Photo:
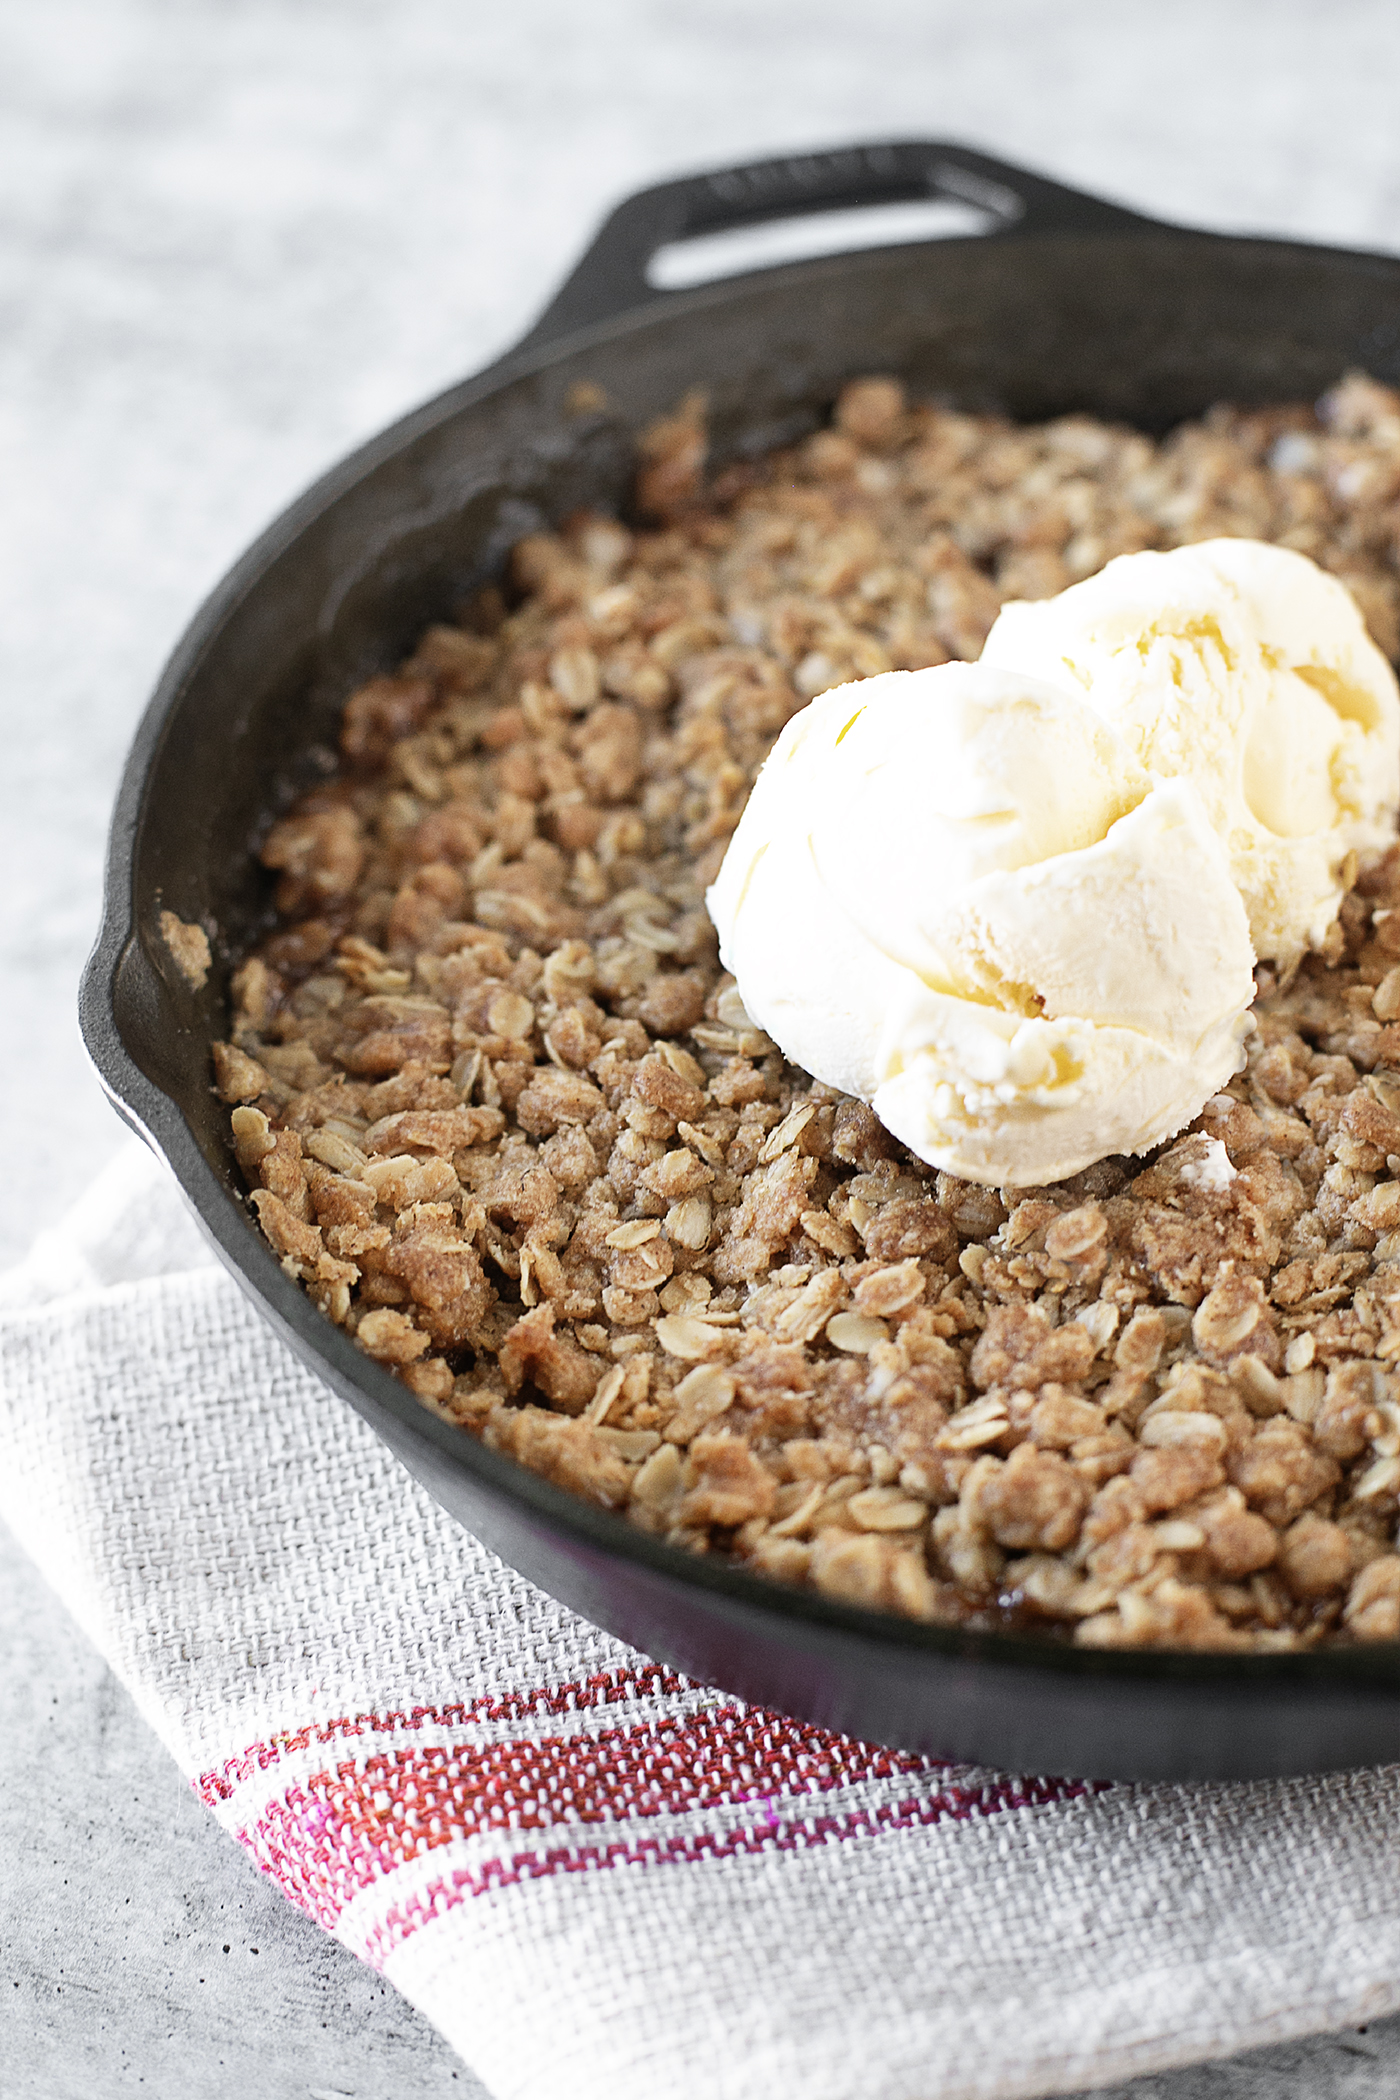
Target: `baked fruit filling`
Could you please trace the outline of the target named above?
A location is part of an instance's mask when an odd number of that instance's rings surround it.
[[[1052,1186],[990,1188],[925,1165],[864,1104],[786,1062],[723,972],[705,903],[765,755],[801,706],[842,682],[978,656],[1004,600],[1045,600],[1125,553],[1243,537],[1299,550],[1346,582],[1387,657],[1400,649],[1400,397],[1354,376],[1313,407],[1214,412],[1159,442],[1078,416],[1032,428],[913,404],[886,378],[848,386],[828,428],[791,449],[707,476],[704,414],[695,400],[644,438],[633,530],[594,514],[519,543],[508,576],[346,702],[339,771],[270,825],[261,856],[276,877],[277,930],[236,969],[230,1040],[214,1047],[215,1076],[262,1232],[324,1311],[446,1420],[655,1534],[831,1596],[944,1624],[1029,1627],[1086,1645],[1266,1649],[1400,1637],[1400,848],[1351,855],[1339,913],[1295,968],[1260,965],[1247,1062],[1187,1130],[1144,1158],[1109,1157]]]

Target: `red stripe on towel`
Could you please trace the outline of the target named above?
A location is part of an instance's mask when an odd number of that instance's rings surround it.
[[[231,1799],[235,1789],[287,1756],[316,1743],[329,1743],[432,1727],[445,1729],[591,1711],[612,1705],[701,1689],[695,1683],[662,1666],[649,1665],[641,1669],[602,1672],[580,1682],[439,1705],[425,1704],[408,1709],[366,1713],[308,1724],[298,1730],[278,1732],[266,1741],[257,1741],[219,1767],[199,1775],[192,1784],[207,1807]]]
[[[742,1825],[668,1838],[637,1836],[542,1850],[515,1850],[451,1875],[379,1929],[390,1937],[376,1959],[428,1917],[480,1893],[557,1873],[708,1858],[772,1848],[791,1850],[954,1817],[963,1819],[1076,1797],[1087,1789],[1071,1782],[1005,1779],[967,1787],[949,1782],[901,1803],[817,1817],[802,1814],[800,1803],[866,1780],[938,1774],[950,1768],[933,1760],[860,1743],[762,1711],[728,1706],[591,1733],[460,1746],[421,1745],[367,1753],[287,1787],[239,1837],[286,1894],[330,1929],[350,1903],[382,1877],[440,1847],[489,1832],[547,1831],[571,1824],[631,1825],[640,1820],[744,1807],[760,1810]]]
[[[798,1851],[952,1820],[963,1821],[1081,1798],[1100,1790],[1100,1783],[1026,1778],[975,1789],[947,1788],[927,1797],[835,1815],[770,1821],[740,1829],[660,1840],[645,1836],[598,1845],[519,1853],[446,1875],[400,1905],[395,1904],[364,1938],[362,1956],[378,1968],[419,1928],[479,1895],[559,1874],[598,1871],[616,1867],[719,1861],[740,1854]]]

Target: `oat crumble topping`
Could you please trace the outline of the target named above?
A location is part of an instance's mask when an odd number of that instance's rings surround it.
[[[1217,410],[1159,442],[1079,416],[1032,428],[910,404],[890,379],[852,383],[818,435],[706,482],[703,408],[693,399],[644,438],[636,532],[593,514],[516,547],[509,578],[348,699],[341,771],[270,827],[261,857],[278,875],[279,929],[236,971],[231,1039],[214,1047],[215,1074],[263,1233],[322,1309],[444,1418],[655,1534],[853,1602],[946,1624],[1030,1626],[1089,1645],[1265,1650],[1400,1636],[1400,847],[1359,871],[1325,946],[1285,985],[1262,967],[1249,1069],[1151,1160],[1109,1159],[1051,1188],[997,1192],[936,1174],[902,1150],[866,1108],[786,1065],[721,973],[703,898],[776,731],[813,694],[850,677],[976,656],[1002,599],[1051,595],[1121,553],[1237,533],[1298,548],[1345,580],[1391,659],[1400,651],[1400,396],[1352,376],[1313,409]]]
[[[200,925],[183,921],[172,911],[164,908],[159,915],[159,925],[162,938],[179,972],[191,989],[197,991],[203,988],[212,964],[212,955],[208,935]]]

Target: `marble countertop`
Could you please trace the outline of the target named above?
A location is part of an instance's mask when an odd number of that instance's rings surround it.
[[[610,204],[638,186],[688,169],[821,144],[922,133],[960,140],[1174,220],[1400,250],[1400,154],[1394,143],[1400,12],[1382,0],[1179,0],[1170,11],[1116,0],[985,0],[976,9],[942,0],[706,0],[520,0],[510,9],[464,8],[446,0],[52,0],[10,12],[0,37],[0,697],[11,794],[0,838],[0,1100],[10,1201],[0,1213],[0,1265],[64,1210],[120,1138],[76,1040],[73,986],[95,926],[105,823],[124,750],[161,661],[201,597],[266,520],[358,439],[489,359],[523,330]],[[0,1590],[0,1905],[6,2095],[32,2100],[138,2090],[159,2100],[480,2094],[480,2086],[409,2008],[267,1889],[198,1809],[121,1690],[7,1541]],[[1391,2094],[1400,2087],[1400,2021],[1124,2087],[1139,2100]]]

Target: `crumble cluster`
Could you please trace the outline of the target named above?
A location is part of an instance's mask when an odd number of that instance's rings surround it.
[[[704,413],[696,400],[646,435],[636,497],[645,530],[586,514],[516,547],[506,594],[491,589],[345,706],[341,770],[270,826],[261,858],[277,876],[278,929],[235,972],[231,1040],[214,1046],[215,1073],[262,1232],[323,1310],[445,1419],[655,1534],[832,1596],[942,1624],[1030,1626],[1089,1645],[1267,1650],[1400,1635],[1400,848],[1359,871],[1325,946],[1285,985],[1261,968],[1249,1070],[1150,1162],[1109,1159],[1059,1186],[999,1193],[928,1170],[867,1109],[786,1064],[720,971],[704,900],[759,765],[784,721],[813,694],[848,678],[976,655],[1003,598],[1053,594],[1120,553],[1237,533],[1297,547],[1347,581],[1385,651],[1400,650],[1400,397],[1356,376],[1311,408],[1215,412],[1160,442],[1076,416],[1032,428],[910,404],[889,379],[849,385],[828,430],[706,483]]]

